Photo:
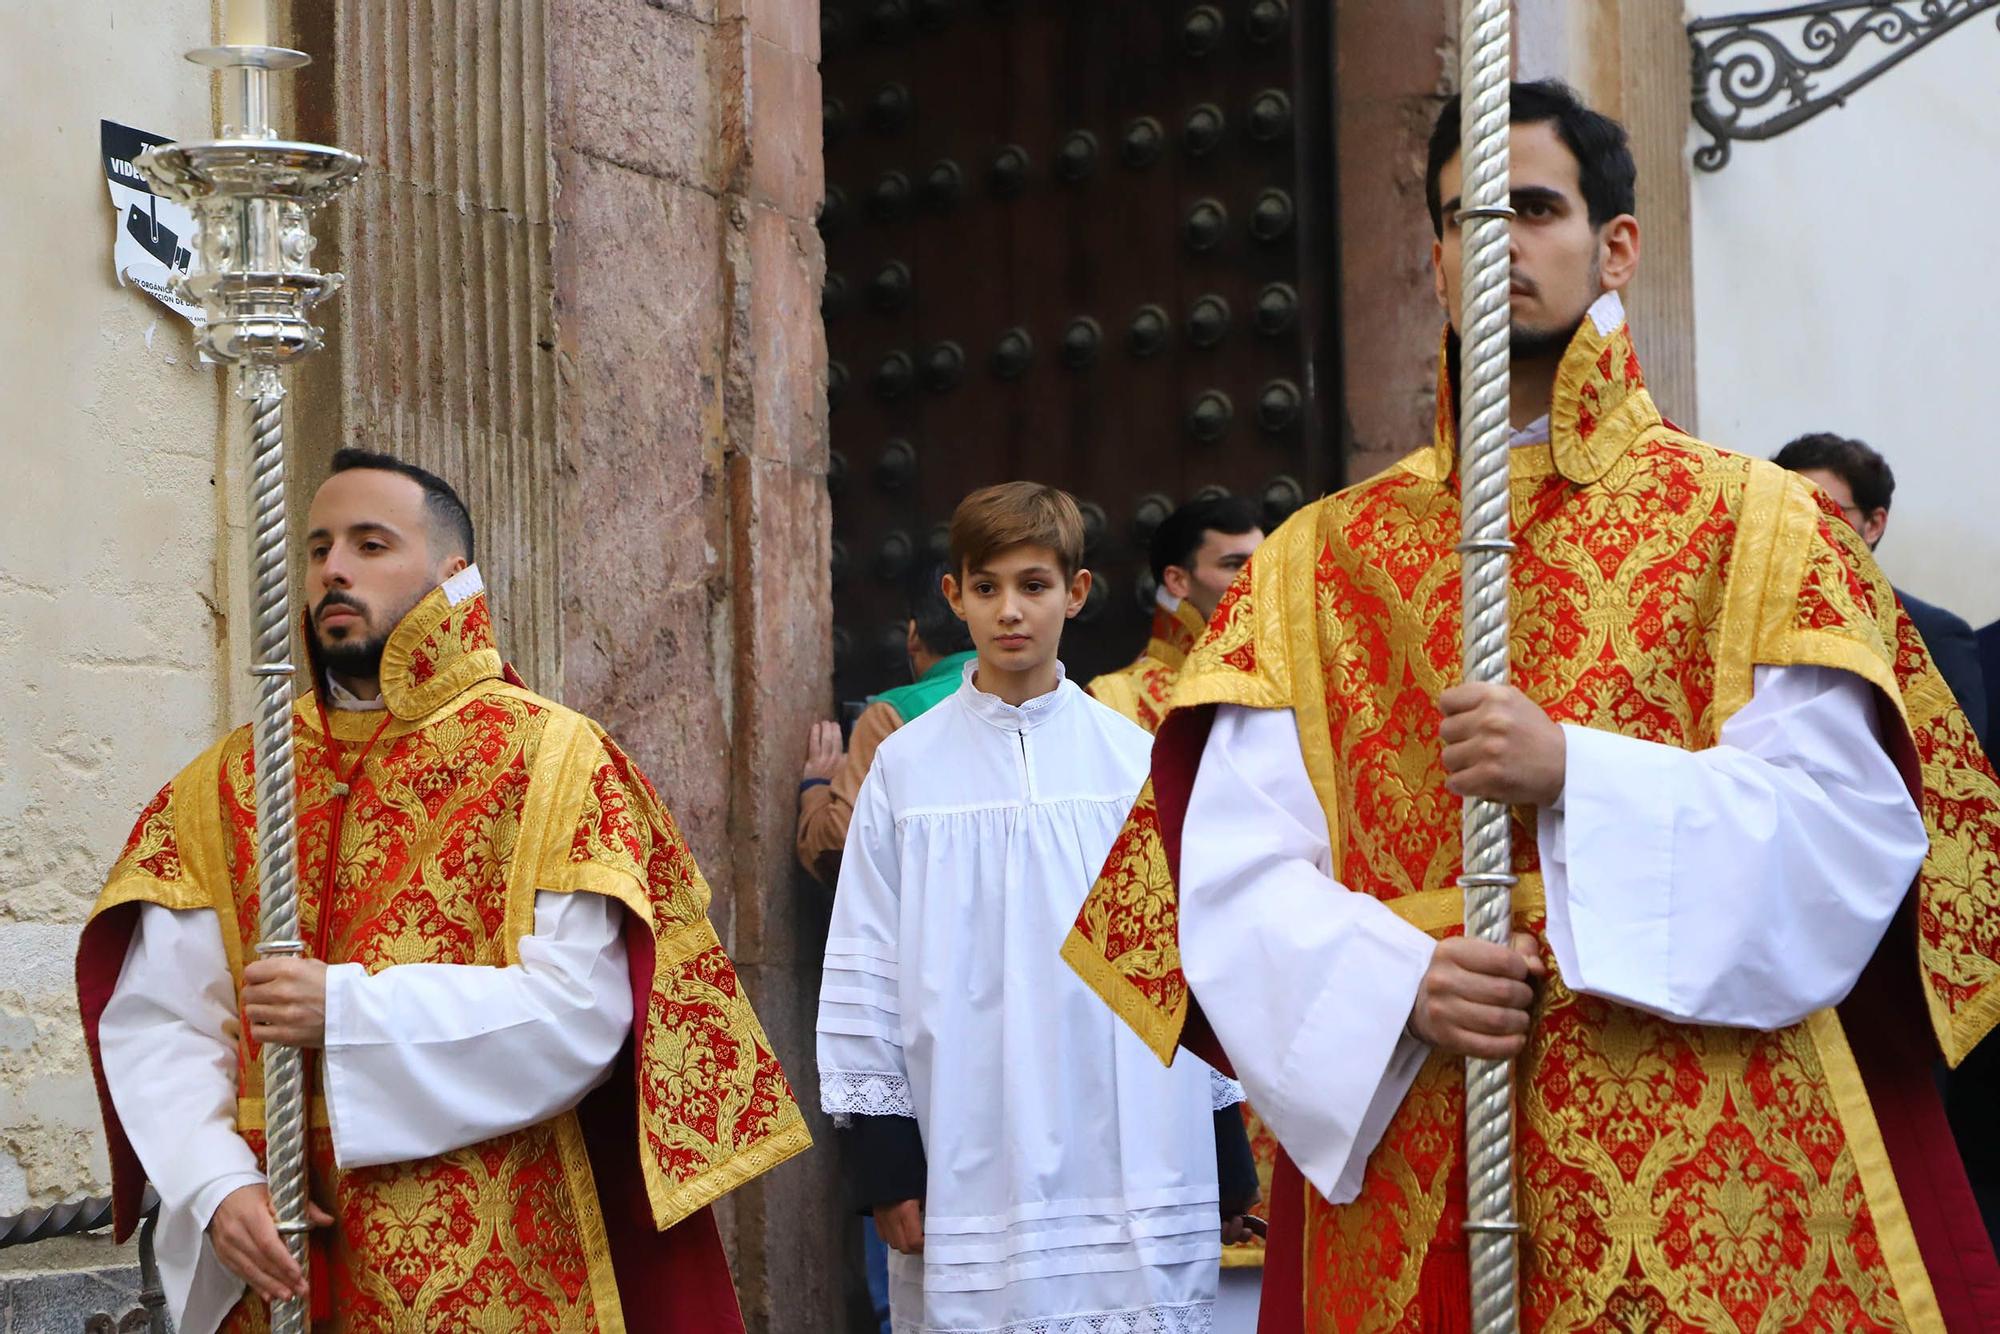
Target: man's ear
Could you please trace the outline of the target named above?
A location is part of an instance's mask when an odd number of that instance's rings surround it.
[[[1622,214],[1608,221],[1600,231],[1600,250],[1599,263],[1600,285],[1606,292],[1619,292],[1625,289],[1635,277],[1641,253],[1639,223],[1631,214]]]
[[[1441,309],[1449,316],[1449,300],[1443,263],[1442,239],[1434,239],[1431,257],[1435,297]]]
[[[955,615],[963,622],[967,619],[963,604],[962,589],[958,579],[955,575],[948,573],[942,577],[940,587]]]
[[[1192,582],[1191,572],[1185,568],[1177,565],[1170,565],[1164,570],[1161,582],[1162,586],[1169,594],[1178,599],[1185,600],[1190,590]]]
[[[1889,513],[1887,507],[1879,507],[1863,514],[1858,530],[1866,545],[1872,550],[1881,541],[1886,529]]]
[[[1081,568],[1072,578],[1065,611],[1066,618],[1072,618],[1079,614],[1087,599],[1093,580],[1091,570]]]
[[[469,568],[470,562],[465,556],[460,555],[449,558],[443,565],[441,575],[437,582],[442,583]]]

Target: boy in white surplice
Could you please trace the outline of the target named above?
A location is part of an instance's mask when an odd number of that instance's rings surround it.
[[[884,741],[855,803],[831,921],[817,1029],[822,1105],[844,1129],[857,1194],[889,1245],[894,1334],[1195,1334],[1209,1330],[1223,1231],[1236,1229],[1257,1192],[1232,1083],[1190,1058],[1166,1070],[1060,961],[1060,945],[1148,771],[1151,737],[1065,680],[1057,654],[1063,623],[1083,606],[1092,576],[1082,568],[1083,522],[1072,498],[1050,486],[1012,482],[968,495],[953,517],[947,595],[969,626],[978,653],[956,693]]]

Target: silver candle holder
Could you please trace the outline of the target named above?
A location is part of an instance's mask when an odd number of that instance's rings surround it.
[[[284,432],[284,367],[322,346],[322,331],[311,322],[311,309],[340,288],[344,276],[313,268],[312,216],[360,174],[364,160],[339,148],[280,139],[271,124],[270,75],[310,63],[307,54],[285,48],[237,45],[201,48],[187,54],[194,63],[233,74],[237,120],[218,139],[161,145],[140,153],[136,164],[158,193],[190,205],[195,221],[190,272],[174,279],[178,289],[205,312],[199,344],[210,357],[233,368],[250,426],[249,530],[254,642],[250,671],[259,684],[253,731],[257,811],[260,956],[300,957],[307,951],[299,929],[293,741],[293,679]],[[302,1271],[306,1266],[307,1136],[303,1054],[295,1047],[268,1044],[263,1051],[266,1172],[279,1230]],[[280,1334],[303,1334],[308,1322],[305,1299],[291,1298],[272,1303],[272,1328]]]

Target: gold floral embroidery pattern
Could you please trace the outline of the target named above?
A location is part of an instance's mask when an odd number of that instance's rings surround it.
[[[326,958],[377,968],[422,962],[500,966],[515,961],[537,888],[610,893],[655,927],[655,987],[640,1019],[638,1132],[660,1226],[668,1225],[808,1145],[803,1119],[730,963],[705,919],[709,891],[649,784],[617,747],[583,719],[488,675],[422,720],[393,722],[354,779],[339,844],[333,847],[330,746],[309,703],[295,715],[302,930],[310,942],[324,934]],[[623,1326],[594,1192],[571,1177],[582,1168],[573,1119],[566,1117],[417,1163],[336,1172],[323,1128],[314,1138],[315,1196],[339,1218],[327,1281],[342,1330],[616,1331]],[[203,864],[219,885],[191,887],[227,914],[223,931],[236,967],[257,938],[255,819],[250,732],[239,728],[150,805],[100,905],[163,896],[170,851],[192,831],[214,830]],[[248,1041],[239,1052],[240,1130],[261,1153],[261,1067]],[[240,1303],[228,1329],[262,1328],[261,1303]],[[352,747],[352,721],[335,714],[333,728]],[[336,863],[333,893],[323,893],[329,856]]]
[[[1714,744],[1724,719],[1745,700],[1753,663],[1838,665],[1895,688],[1925,768],[1925,816],[1943,837],[1923,875],[1920,924],[1932,1001],[1968,1033],[1993,1020],[1993,844],[1999,810],[1989,768],[1965,757],[1962,718],[1948,705],[1871,562],[1836,526],[1786,517],[1804,491],[1768,465],[1709,449],[1659,422],[1622,332],[1574,352],[1556,396],[1570,416],[1550,447],[1515,451],[1516,681],[1556,719],[1695,749]],[[1893,1180],[1864,1181],[1855,1146],[1881,1159],[1872,1116],[1842,1112],[1822,1050],[1840,1035],[1833,1015],[1773,1035],[1682,1026],[1567,991],[1556,978],[1549,988],[1522,1078],[1522,1215],[1531,1235],[1523,1291],[1527,1325],[1547,1329],[1898,1329],[1932,1311]],[[1175,706],[1220,702],[1295,709],[1343,884],[1391,901],[1449,884],[1459,862],[1457,803],[1442,789],[1434,697],[1458,677],[1458,509],[1444,440],[1391,471],[1300,513],[1271,539],[1180,674]],[[1308,1192],[1308,1326],[1316,1330],[1420,1329],[1427,1315],[1416,1298],[1425,1266],[1461,1251],[1462,1200],[1452,1163],[1462,1131],[1457,1067],[1433,1062],[1392,1121],[1355,1202],[1338,1209]],[[1065,956],[1156,1048],[1179,1038],[1178,975],[1153,977],[1153,960],[1176,959],[1177,904],[1170,876],[1146,871],[1163,846],[1156,813],[1142,800],[1073,931]],[[1517,868],[1535,871],[1532,831],[1517,828]],[[1885,643],[1895,643],[1900,673],[1887,671]]]
[[[555,888],[592,886],[625,897],[637,890],[654,935],[654,974],[639,1062],[641,1158],[656,1221],[665,1227],[809,1145],[808,1132],[784,1074],[735,972],[705,916],[711,893],[681,835],[647,780],[609,738],[592,729],[596,754],[581,768],[573,837],[559,862],[545,869],[546,883]]]

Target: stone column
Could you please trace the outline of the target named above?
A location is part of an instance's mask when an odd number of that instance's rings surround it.
[[[812,1036],[826,896],[801,887],[791,856],[796,777],[808,725],[830,707],[824,347],[817,307],[824,258],[813,220],[821,194],[817,8],[784,0],[433,0],[415,9],[385,0],[345,0],[326,38],[337,52],[331,91],[307,96],[303,119],[330,115],[332,141],[367,154],[374,171],[344,210],[341,261],[356,281],[340,313],[341,383],[307,388],[340,423],[336,441],[390,448],[460,483],[482,527],[481,563],[497,588],[504,649],[534,686],[597,718],[637,757],[686,833],[715,894],[712,912],[815,1126],[817,1149],[729,1198],[718,1212],[752,1330],[825,1331],[843,1305],[839,1258],[854,1232],[838,1202],[830,1133],[818,1114]]]
[[[1364,479],[1430,439],[1437,342],[1444,316],[1433,295],[1430,259],[1432,233],[1425,201],[1424,166],[1430,128],[1455,79],[1456,0],[1407,0],[1393,5],[1345,1],[1336,8],[1336,123],[1345,403],[1348,428],[1346,476],[1350,482]]]
[[[824,343],[816,308],[824,258],[812,221],[821,193],[816,10],[780,0],[550,0],[548,54],[555,197],[555,317],[559,364],[561,611],[566,697],[624,738],[658,782],[715,890],[714,916],[816,1128],[817,1150],[731,1196],[721,1216],[752,1329],[810,1332],[833,1328],[843,1301],[837,1258],[853,1230],[840,1210],[828,1129],[817,1114],[812,1035],[824,917],[823,895],[800,888],[791,853],[797,774],[808,724],[828,706],[828,503],[825,491]]]
[[[294,6],[300,42],[329,60],[302,94],[305,128],[330,122],[328,141],[365,155],[370,168],[336,210],[338,259],[355,281],[331,308],[338,369],[314,366],[301,379],[302,418],[314,428],[304,447],[298,485],[308,496],[327,454],[341,444],[383,450],[431,468],[460,489],[478,525],[480,564],[490,586],[503,650],[533,688],[558,696],[562,689],[557,477],[560,453],[554,310],[546,0],[434,0],[420,7],[394,0],[348,0],[337,7]]]

